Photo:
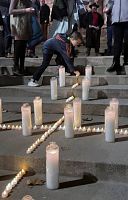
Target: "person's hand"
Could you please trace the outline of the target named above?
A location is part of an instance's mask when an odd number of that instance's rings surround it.
[[[27,8],[24,10],[28,13],[34,13],[35,11],[36,10],[32,7],[28,8]]]
[[[80,72],[78,71],[74,71],[74,72],[76,75],[76,77],[80,76]]]

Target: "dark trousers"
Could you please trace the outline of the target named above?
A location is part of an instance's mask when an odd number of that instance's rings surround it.
[[[14,43],[14,71],[16,71],[22,74],[24,73],[24,65],[25,57],[26,45],[27,41],[23,40],[15,40]]]
[[[36,72],[34,73],[33,78],[33,79],[38,81],[40,78],[42,74],[49,65],[50,62],[52,58],[53,54],[52,53],[50,54],[45,54],[47,53],[43,54],[43,60],[42,64]]]
[[[113,25],[114,41],[114,62],[118,65],[120,65],[120,56],[122,52],[123,42],[124,40],[124,64],[128,62],[128,22],[121,22],[117,23],[114,23]]]
[[[108,26],[107,29],[107,51],[110,55],[112,52],[112,45],[113,31],[113,27],[112,26]]]
[[[5,18],[3,18],[4,26],[4,35],[5,49],[5,53],[8,54],[6,53],[11,53],[12,40],[10,26],[10,16],[5,16]]]
[[[0,57],[4,56],[5,55],[4,46],[4,36],[3,31],[0,31]]]

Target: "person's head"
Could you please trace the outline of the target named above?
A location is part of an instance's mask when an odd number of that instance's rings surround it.
[[[90,7],[92,12],[97,12],[97,8],[99,8],[99,5],[95,3],[92,4],[88,7]]]
[[[83,39],[81,33],[76,31],[77,32],[73,32],[70,36],[70,41],[74,47],[77,46],[81,45],[83,43]]]
[[[45,0],[40,0],[40,5],[41,5],[45,4]]]

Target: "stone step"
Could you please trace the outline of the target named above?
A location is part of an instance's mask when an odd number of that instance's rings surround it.
[[[127,75],[121,76],[123,75],[111,75],[107,74],[109,75],[92,75],[91,84],[91,86],[106,85],[123,85],[128,84],[128,77]],[[13,76],[1,75],[0,78],[0,86],[8,86],[23,85],[27,85],[28,81],[33,77],[31,76]],[[41,78],[39,82],[40,82],[41,85],[50,85],[50,80],[52,76],[53,78],[53,74],[49,75],[44,75],[48,73],[45,73]],[[66,86],[71,86],[76,83],[77,80],[75,76],[66,76],[65,80]],[[85,76],[80,76],[78,80],[78,81],[81,85],[83,77]],[[59,80],[59,78],[60,77],[56,76],[57,78]],[[59,81],[58,80],[58,86],[59,85]]]
[[[108,106],[111,99],[100,99],[98,100],[94,100],[82,101],[82,114],[85,115],[93,115],[91,116],[97,115],[104,116],[104,112],[106,107]],[[28,96],[20,97],[11,97],[5,96],[7,97],[2,97],[3,106],[4,110],[6,110],[9,112],[21,112],[21,107],[23,104],[24,103],[29,103],[31,106],[33,112],[33,101],[34,97],[26,97]],[[59,113],[63,114],[65,105],[66,105],[65,99],[61,100],[54,100],[54,101],[49,98],[43,97],[43,112],[46,113],[55,113],[55,112],[59,114]],[[126,99],[119,99],[119,116],[122,117],[128,117],[128,100]]]
[[[8,96],[8,97],[14,95],[12,96],[21,97],[25,96],[28,97],[40,96],[43,97],[50,97],[50,86],[42,86],[35,88],[27,86],[22,85],[20,86],[11,86],[1,87],[0,89],[0,93],[1,97]],[[98,99],[116,98],[127,99],[128,97],[128,85],[107,85],[103,86],[96,86],[90,87],[89,95],[89,99]],[[65,99],[73,95],[81,97],[82,95],[82,90],[81,85],[74,89],[73,89],[70,87],[64,87],[62,88],[58,87],[58,99]]]

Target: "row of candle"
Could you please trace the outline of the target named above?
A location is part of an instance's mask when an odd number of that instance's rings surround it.
[[[10,183],[8,183],[5,189],[2,193],[2,198],[5,198],[9,196],[9,192],[10,194],[12,190],[18,183],[26,173],[26,172],[23,168],[13,179]]]
[[[54,125],[47,130],[41,137],[42,138],[37,139],[27,150],[26,153],[29,154],[33,152],[41,143],[45,141],[47,137],[48,137],[62,124],[64,120],[64,116],[63,116],[55,123],[54,124]]]

